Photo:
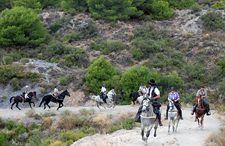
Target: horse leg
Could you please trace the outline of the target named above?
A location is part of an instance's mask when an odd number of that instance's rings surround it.
[[[177,132],[177,130],[179,122],[179,118],[178,117],[176,125],[175,132]]]
[[[32,110],[31,103],[31,102],[29,102],[30,107]]]
[[[170,120],[171,120],[169,116],[168,117],[168,134],[170,134]]]
[[[152,130],[153,125],[150,125],[147,130],[146,137],[145,143],[146,142],[147,143],[148,138],[150,134],[151,128]]]
[[[154,132],[154,137],[158,136],[157,135],[156,133],[158,125],[158,120],[156,124],[155,123]]]
[[[18,107],[18,103],[16,103],[16,107],[20,110],[22,110]]]
[[[101,112],[100,106],[99,108],[99,103],[97,101],[97,106]]]
[[[34,102],[30,102],[34,104],[33,105],[35,108],[35,103]]]
[[[14,102],[11,106],[12,111],[13,109],[13,105],[16,103]]]
[[[175,124],[176,118],[174,118],[173,121],[173,133],[175,130]]]
[[[145,128],[143,124],[141,126],[141,130],[142,140],[145,141],[146,140],[144,136],[144,130]]]
[[[204,114],[203,114],[201,118],[201,128],[205,127],[203,126]]]

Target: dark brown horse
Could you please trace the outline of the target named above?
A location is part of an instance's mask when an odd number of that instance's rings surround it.
[[[197,104],[195,116],[195,122],[198,121],[198,123],[199,127],[203,128],[203,122],[204,116],[206,112],[206,108],[203,103],[203,97],[200,95],[196,96],[197,98]],[[200,122],[199,118],[201,118],[201,125],[200,125],[199,121]]]
[[[128,97],[132,98],[133,96],[133,101],[132,99],[134,106],[135,104],[135,102],[140,95],[139,96],[139,92],[134,92],[130,93],[130,96]]]
[[[66,90],[61,93],[59,95],[57,99],[52,96],[53,95],[48,95],[44,96],[41,102],[40,103],[39,107],[41,107],[42,103],[44,103],[44,110],[46,107],[46,105],[50,108],[48,109],[52,108],[48,105],[50,101],[55,103],[59,103],[59,105],[57,109],[58,111],[58,109],[63,107],[63,101],[66,95],[69,96],[70,96],[70,93]]]
[[[16,104],[16,107],[20,110],[22,110],[18,107],[18,103],[21,102],[22,103],[24,98],[23,98],[25,94],[24,92],[23,95],[14,96],[10,98],[10,102],[11,104],[13,98],[14,100],[14,101],[11,106],[12,111],[13,109],[13,105]],[[32,102],[34,107],[35,106],[34,102],[31,101],[33,96],[34,97],[37,99],[35,90],[34,92],[30,92],[26,95],[29,97],[24,100],[24,103],[27,102],[28,102],[30,106],[30,108],[32,108],[31,105]]]

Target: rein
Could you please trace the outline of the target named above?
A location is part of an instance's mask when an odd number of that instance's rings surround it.
[[[147,117],[140,115],[141,118],[151,119],[152,118],[156,118],[152,116],[148,117]]]

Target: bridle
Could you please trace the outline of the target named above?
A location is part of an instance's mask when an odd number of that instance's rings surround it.
[[[150,108],[151,107],[149,107],[151,103],[149,103],[150,101],[151,100],[144,98],[143,101],[146,100],[149,100],[149,101],[147,101],[148,103],[148,105],[143,105],[141,106],[146,107],[146,112],[149,112]],[[148,117],[140,115],[141,118],[148,119],[152,119],[156,117],[150,116]],[[143,111],[142,110],[142,112],[143,112]]]

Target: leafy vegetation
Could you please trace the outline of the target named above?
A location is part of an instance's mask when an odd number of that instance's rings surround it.
[[[225,23],[222,18],[221,12],[216,12],[210,11],[205,14],[201,16],[201,18],[203,21],[203,26],[206,28],[204,29],[212,30],[212,31],[220,29],[224,29]]]
[[[43,29],[42,24],[38,15],[32,9],[23,7],[15,7],[11,9],[5,9],[2,13],[2,17],[0,20],[0,46],[18,46],[31,45],[38,46],[43,43],[45,43],[48,35],[48,33]],[[23,20],[27,19],[26,20],[26,21]]]
[[[21,7],[22,6],[26,8],[30,8],[34,10],[34,11],[38,13],[41,12],[42,8],[42,7],[41,3],[37,0],[11,0],[11,5],[13,8],[16,7]]]
[[[212,8],[217,9],[221,8],[225,8],[225,5],[223,1],[216,1],[214,5],[212,5]]]
[[[86,83],[85,81],[86,87],[88,92],[93,92],[99,94],[102,86],[102,84],[106,84],[106,89],[111,89],[111,87],[107,85],[107,83],[109,83],[113,77],[114,76],[118,74],[117,72],[110,62],[103,57],[100,57],[91,64],[88,68],[88,72],[86,74]]]
[[[194,3],[191,7],[192,13],[200,12],[201,11],[201,7],[198,3]]]

